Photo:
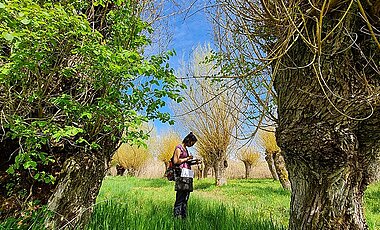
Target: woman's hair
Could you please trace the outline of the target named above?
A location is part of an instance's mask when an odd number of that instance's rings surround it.
[[[187,145],[188,145],[192,142],[194,142],[194,144],[197,140],[196,136],[191,132],[183,139],[183,140],[182,142]]]

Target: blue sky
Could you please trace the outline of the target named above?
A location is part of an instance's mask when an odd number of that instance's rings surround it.
[[[184,58],[186,61],[190,56],[193,49],[199,44],[212,43],[212,29],[211,25],[207,20],[206,15],[203,11],[199,11],[193,15],[188,18],[184,19],[180,16],[176,21],[174,29],[174,38],[172,44],[170,48],[174,48],[177,52],[177,56],[172,58],[171,63],[174,68],[176,68],[179,66],[179,62]]]
[[[176,56],[172,57],[169,62],[173,69],[177,69],[182,61],[188,60],[192,53],[192,50],[199,44],[212,43],[213,37],[212,27],[208,20],[205,12],[201,10],[201,6],[194,6],[191,10],[187,15],[176,15],[173,19],[173,40],[167,49],[174,49],[176,52]],[[154,124],[157,130],[157,134],[159,135],[171,129],[178,129],[177,124],[173,127],[166,123],[164,124],[159,121],[155,121]],[[171,113],[168,102],[166,107],[161,109],[163,111]],[[186,135],[188,133],[184,130],[178,130],[182,135]]]

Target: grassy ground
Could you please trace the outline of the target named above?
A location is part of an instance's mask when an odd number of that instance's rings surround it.
[[[173,203],[175,199],[174,182],[170,182],[164,179],[144,179],[116,176],[118,177],[107,177],[104,181],[97,200],[92,218],[86,230],[164,230],[168,229],[185,230],[201,230],[205,229],[236,230],[252,229],[257,230],[285,230],[288,223],[290,194],[282,189],[279,183],[268,179],[252,179],[248,180],[240,179],[229,180],[227,186],[215,187],[212,179],[196,180],[194,184],[195,191],[191,194],[188,209],[188,217],[185,221],[172,218]],[[365,194],[364,206],[367,222],[370,230],[380,230],[380,183],[370,185]],[[44,213],[36,213],[32,215],[33,224],[25,229],[38,230],[43,229]],[[0,224],[0,229],[19,229],[18,220],[9,219]]]
[[[214,187],[212,179],[201,180],[194,183],[195,191],[191,194],[188,208],[189,216],[186,220],[176,220],[172,218],[172,207],[175,199],[174,184],[163,179],[141,179],[126,177],[109,177],[104,180],[98,199],[93,218],[87,229],[142,229],[184,229],[188,230],[195,229],[261,229],[265,230],[278,229],[286,229],[289,216],[288,210],[290,197],[290,193],[283,190],[278,183],[268,179],[234,180],[229,180],[229,185],[222,187]],[[380,230],[380,183],[368,187],[365,198],[365,212],[370,229]]]
[[[195,181],[195,190],[190,197],[188,211],[189,217],[185,220],[175,220],[172,216],[173,203],[175,198],[174,183],[163,179],[140,179],[124,177],[108,177],[104,182],[98,198],[97,204],[89,229],[174,229],[218,229],[261,229],[265,230],[276,229],[284,229],[288,217],[287,211],[289,193],[282,191],[279,185],[268,180],[234,180],[231,185],[221,188],[214,187],[212,179]],[[274,203],[279,205],[274,208],[270,205]],[[252,188],[256,189],[255,193]]]

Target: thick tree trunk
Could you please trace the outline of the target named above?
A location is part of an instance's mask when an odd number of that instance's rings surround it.
[[[311,177],[301,179],[294,176],[294,181],[298,184],[297,189],[292,195],[291,212],[294,213],[289,225],[290,229],[367,229],[362,207],[363,201],[363,188],[361,184],[362,177],[357,175],[355,170],[345,168],[334,177],[332,174],[330,180],[321,184],[319,181],[322,178]],[[306,183],[296,180],[304,180],[305,179],[310,182]],[[304,170],[298,170],[297,174],[303,171]],[[294,215],[295,213],[303,215]]]
[[[252,165],[245,161],[243,161],[245,166],[245,179],[251,178]]]
[[[369,180],[370,183],[377,182],[379,182],[380,180],[380,152],[379,149],[376,155],[378,156],[374,156],[374,157],[373,161],[369,167],[369,175],[371,175],[371,178]]]
[[[197,172],[198,179],[203,179],[204,177],[204,173],[205,165],[202,161],[202,163],[197,165],[196,164]]]
[[[224,160],[218,160],[220,161],[216,161],[213,166],[215,174],[215,180],[216,186],[220,186],[227,185],[227,179],[225,174],[226,170],[226,165]]]
[[[291,188],[290,182],[288,178],[288,173],[286,168],[284,159],[281,153],[279,152],[275,152],[272,154],[274,161],[274,163],[277,175],[280,182],[282,186],[285,190],[290,190]]]
[[[165,169],[163,173],[163,177],[165,177],[166,171],[168,169],[169,165],[169,161],[164,161],[164,165]]]
[[[204,173],[204,178],[207,178],[210,170],[211,168],[212,167],[208,164],[205,164],[204,171],[203,175]]]
[[[116,166],[117,174],[119,176],[123,176],[126,170],[123,166],[119,165]]]
[[[363,193],[365,186],[363,183],[363,175],[355,166],[342,162],[342,167],[331,167],[334,169],[325,168],[323,160],[318,167],[310,167],[309,162],[302,161],[298,160],[289,160],[291,166],[288,168],[293,185],[291,201],[291,216],[288,229],[367,229],[362,207],[363,201]]]
[[[322,28],[332,28],[338,26],[334,34],[330,36],[329,41],[323,43],[322,52],[318,54],[300,39],[296,41],[293,45],[278,63],[281,68],[275,76],[275,87],[278,97],[278,127],[276,131],[276,137],[285,160],[292,188],[289,230],[342,229],[368,229],[363,212],[363,195],[367,185],[373,180],[380,148],[380,105],[379,101],[380,77],[367,57],[379,64],[380,57],[378,47],[374,44],[369,35],[362,32],[366,25],[356,7],[351,7],[346,17],[338,25],[336,20],[341,18],[346,9],[326,12],[324,16]],[[315,21],[309,20],[307,30],[314,31]],[[352,34],[357,36],[354,45]]]
[[[274,180],[278,180],[279,179],[277,174],[276,171],[274,163],[273,155],[267,152],[266,153],[265,159],[268,165],[268,167],[271,173],[272,177]]]
[[[53,216],[45,221],[45,226],[49,229],[70,229],[83,228],[89,221],[92,213],[94,204],[104,177],[106,172],[106,166],[108,162],[105,160],[102,161],[91,156],[79,157],[77,155],[66,160],[64,167],[64,174],[62,178],[58,183],[56,189],[48,201],[48,210],[52,211]]]

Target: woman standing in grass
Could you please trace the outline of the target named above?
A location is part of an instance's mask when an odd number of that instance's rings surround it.
[[[181,218],[186,218],[187,212],[187,205],[190,193],[193,191],[193,178],[194,174],[191,167],[193,156],[188,153],[187,147],[192,147],[196,143],[197,139],[191,131],[184,139],[181,144],[177,145],[175,148],[173,156],[173,163],[178,166],[179,170],[175,174],[175,182],[176,200],[174,206],[174,217]],[[197,160],[196,163],[200,163]]]

